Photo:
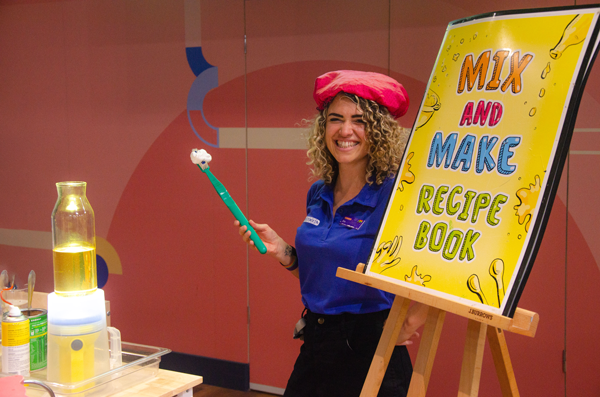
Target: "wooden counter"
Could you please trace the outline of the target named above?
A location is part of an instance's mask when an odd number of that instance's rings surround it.
[[[112,397],[133,397],[137,396],[146,397],[170,397],[175,396],[202,383],[203,377],[199,376],[159,369],[157,376],[144,382],[121,391],[110,395]],[[30,397],[48,397],[49,395],[45,390],[37,386],[27,386],[26,395]]]
[[[121,391],[114,394],[110,394],[111,397],[132,397],[136,396],[147,397],[171,397],[190,389],[197,385],[202,383],[203,377],[199,376],[159,369],[157,376],[144,382]],[[34,292],[32,307],[47,309],[47,293],[39,292]],[[47,397],[49,395],[43,388],[36,386],[27,387],[26,395],[30,397]],[[108,313],[110,313],[110,303],[106,300],[106,308]],[[110,314],[107,317],[107,326],[110,326]]]
[[[174,396],[202,383],[203,378],[199,376],[166,370],[160,369],[156,377],[138,385],[112,395],[111,397],[132,397],[136,396],[149,397],[169,397]]]

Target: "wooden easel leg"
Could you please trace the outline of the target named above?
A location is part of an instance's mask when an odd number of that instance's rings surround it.
[[[500,382],[503,397],[516,397],[520,396],[517,386],[515,377],[510,358],[504,333],[502,330],[494,327],[488,327],[487,336],[498,378]]]
[[[433,307],[429,307],[427,319],[423,331],[415,364],[407,397],[421,397],[425,396],[435,356],[437,349],[446,312]]]
[[[483,323],[473,320],[468,320],[467,335],[463,358],[461,373],[458,396],[461,397],[474,397],[478,395],[479,386],[485,342],[487,325]]]
[[[366,379],[361,392],[360,397],[376,397],[380,387],[402,326],[410,304],[410,300],[396,296],[392,306],[372,362]]]

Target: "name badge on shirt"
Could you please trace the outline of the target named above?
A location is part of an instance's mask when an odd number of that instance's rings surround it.
[[[354,229],[358,230],[362,225],[364,222],[364,220],[359,219],[352,217],[346,216],[345,218],[344,216],[340,222],[340,224],[348,227]]]
[[[305,223],[309,223],[314,225],[317,226],[320,224],[320,220],[310,216],[307,216],[304,221]]]

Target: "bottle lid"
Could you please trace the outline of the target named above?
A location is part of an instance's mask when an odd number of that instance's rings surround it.
[[[13,317],[17,317],[21,316],[21,311],[17,306],[11,305],[8,314],[8,316]]]

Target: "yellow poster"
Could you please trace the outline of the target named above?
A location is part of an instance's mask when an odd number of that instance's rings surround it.
[[[597,47],[598,8],[570,9],[549,12],[521,13],[477,17],[449,24],[396,180],[397,186],[391,197],[366,270],[367,274],[417,286],[428,292],[465,302],[492,312],[512,316],[541,240],[567,152],[586,73]]]

